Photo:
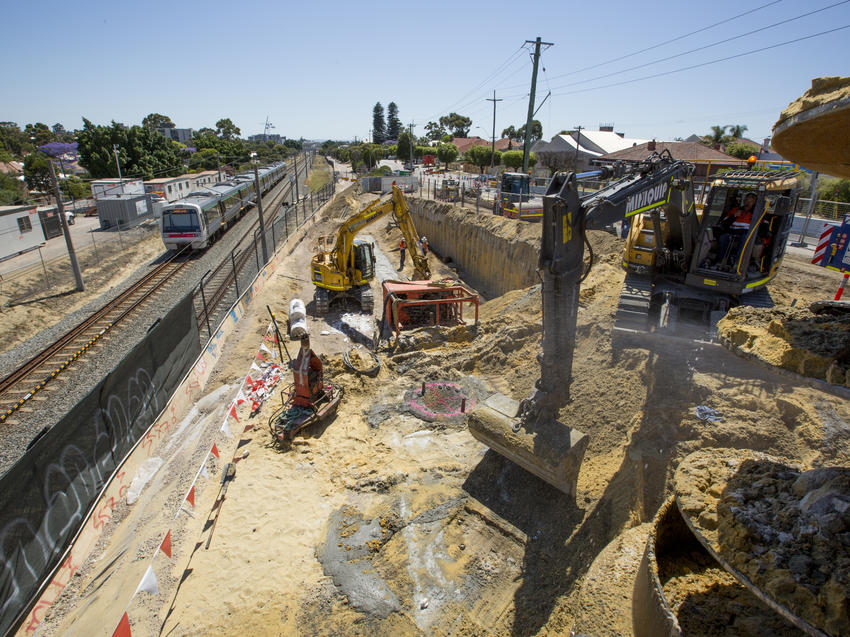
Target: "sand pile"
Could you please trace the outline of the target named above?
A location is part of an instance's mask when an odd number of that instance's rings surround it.
[[[772,457],[743,450],[702,450],[688,457],[676,471],[676,489],[681,507],[714,552],[745,576],[772,599],[809,623],[833,635],[843,634],[850,622],[847,601],[850,597],[850,479],[850,468],[822,468],[804,471],[800,467]]]
[[[786,369],[807,376],[824,380],[832,384],[850,387],[850,315],[839,316],[815,315],[806,309],[738,307],[731,310],[718,324],[718,334],[724,341],[741,352],[755,357],[770,365]]]

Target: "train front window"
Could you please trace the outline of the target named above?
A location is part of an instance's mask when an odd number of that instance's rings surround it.
[[[181,233],[200,232],[200,228],[196,211],[191,209],[184,209],[180,208],[167,210],[163,212],[163,231],[167,233]]]

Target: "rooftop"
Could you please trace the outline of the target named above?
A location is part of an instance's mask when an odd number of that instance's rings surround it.
[[[661,152],[667,149],[675,159],[696,162],[721,162],[739,164],[741,160],[716,150],[697,142],[655,141],[655,152]],[[649,142],[639,144],[639,145],[603,155],[599,159],[617,161],[642,161],[654,151],[648,150]]]

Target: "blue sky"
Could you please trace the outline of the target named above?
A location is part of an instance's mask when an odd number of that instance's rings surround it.
[[[243,2],[212,0],[202,3],[173,1],[60,3],[31,0],[4,7],[4,48],[15,67],[4,74],[0,120],[81,126],[83,115],[96,123],[139,123],[148,112],[167,113],[179,127],[213,126],[220,117],[231,117],[245,135],[261,132],[267,115],[278,133],[291,137],[348,139],[368,136],[373,104],[397,102],[403,123],[416,123],[415,133],[424,135],[424,123],[454,110],[474,119],[472,133],[489,139],[492,125],[492,94],[504,99],[497,107],[497,136],[505,126],[525,123],[531,74],[530,57],[522,42],[539,37],[555,45],[543,52],[537,92],[539,102],[551,87],[553,96],[538,110],[546,138],[577,125],[592,129],[607,121],[630,137],[667,139],[707,131],[712,124],[745,124],[754,140],[768,136],[781,110],[809,87],[813,77],[850,73],[850,29],[670,75],[602,88],[597,87],[696,65],[850,24],[850,2],[693,53],[679,54],[832,5],[841,0],[779,1],[645,2],[610,0],[604,3],[548,2]],[[757,8],[750,14],[637,55],[633,53]]]

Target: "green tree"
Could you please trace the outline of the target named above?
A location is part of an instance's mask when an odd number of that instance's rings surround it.
[[[426,138],[430,141],[438,141],[442,139],[447,133],[447,132],[443,126],[436,122],[430,121],[425,126],[426,134]]]
[[[52,133],[57,141],[65,143],[72,143],[75,137],[74,133],[70,131],[67,131],[61,123],[55,123],[51,128]]]
[[[398,108],[395,102],[390,102],[387,107],[387,118],[386,139],[397,140],[403,128],[400,118],[398,116]]]
[[[510,150],[512,151],[507,151],[502,154],[502,161],[505,166],[514,170],[521,168],[523,161],[523,151],[517,150]],[[537,158],[534,153],[529,153],[529,167],[533,167],[537,162]]]
[[[760,149],[757,147],[750,144],[742,143],[732,142],[725,145],[725,153],[734,157],[745,160],[754,155],[758,156]]]
[[[24,161],[24,175],[27,186],[31,191],[36,191],[47,194],[52,194],[52,188],[48,156],[39,151],[28,154]]]
[[[439,120],[440,125],[445,129],[454,137],[459,137],[463,138],[468,137],[469,131],[472,125],[472,120],[469,118],[453,112],[447,116],[443,116]]]
[[[408,131],[402,131],[399,135],[398,139],[396,155],[398,159],[406,162],[410,160],[411,154],[411,138]]]
[[[446,168],[448,168],[448,164],[456,160],[458,156],[458,148],[454,144],[448,143],[440,143],[437,148],[437,158],[445,164]]]
[[[438,147],[427,145],[416,145],[413,150],[414,158],[420,158],[425,155],[436,155]]]
[[[748,129],[748,126],[744,125],[737,124],[735,125],[728,125],[729,133],[730,136],[736,139],[742,138],[744,134]]]
[[[530,144],[543,138],[543,131],[541,122],[537,120],[532,120],[531,129]],[[523,124],[516,132],[517,138],[525,140],[525,125]]]
[[[728,126],[723,126],[715,125],[711,127],[711,133],[703,137],[703,142],[712,146],[718,146],[727,142],[730,141],[730,137],[726,133]]]
[[[60,182],[60,188],[66,198],[79,199],[84,199],[91,196],[91,188],[88,182],[82,180],[78,177],[74,176],[70,176]]]
[[[142,125],[145,128],[153,131],[159,128],[175,128],[176,126],[168,116],[158,113],[152,113],[143,118]]]
[[[0,123],[0,147],[4,148],[15,157],[19,158],[34,148],[33,144],[15,122],[5,121]]]
[[[16,177],[10,174],[0,173],[0,205],[13,205],[26,203],[23,195],[22,184]]]
[[[502,154],[498,151],[492,152],[492,145],[485,146],[474,146],[466,150],[465,157],[468,162],[479,167],[481,174],[488,167],[492,165],[500,165]]]
[[[113,145],[119,145],[119,159],[123,176],[150,179],[163,176],[176,176],[182,172],[182,163],[178,155],[176,145],[158,133],[139,126],[127,127],[114,121],[108,126],[97,126],[83,117],[84,126],[77,135],[79,145],[80,163],[94,178],[117,177],[118,173],[113,152]]]
[[[56,140],[56,137],[49,127],[43,123],[39,122],[35,124],[27,124],[24,130],[24,135],[31,141],[34,146],[41,146]]]
[[[238,139],[241,134],[241,130],[234,124],[230,118],[224,118],[219,120],[215,123],[216,129],[216,135],[223,139],[230,141]]]
[[[373,108],[372,131],[372,142],[379,144],[383,142],[387,137],[387,128],[384,113],[384,109],[380,102],[377,102]]]
[[[518,134],[516,128],[512,125],[510,125],[501,132],[502,138],[514,139],[518,139]]]

